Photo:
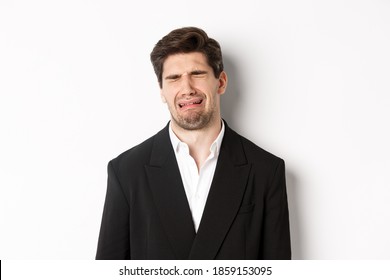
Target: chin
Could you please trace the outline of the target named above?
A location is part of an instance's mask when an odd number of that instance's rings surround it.
[[[187,130],[198,130],[203,129],[209,125],[210,124],[211,116],[209,115],[192,114],[191,116],[182,117],[177,119],[175,119],[175,123],[180,127]]]

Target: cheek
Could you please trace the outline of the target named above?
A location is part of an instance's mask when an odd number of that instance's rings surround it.
[[[171,92],[171,91],[167,90],[169,89],[164,88],[164,89],[160,91],[161,100],[165,103],[168,103],[172,101],[173,99]]]
[[[162,101],[166,104],[167,104],[169,108],[174,108],[175,106],[175,96],[171,95],[163,94],[165,95],[161,95]]]

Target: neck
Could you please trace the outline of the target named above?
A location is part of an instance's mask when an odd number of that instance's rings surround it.
[[[221,117],[215,119],[215,120],[206,127],[198,130],[187,130],[182,128],[178,126],[175,122],[171,121],[172,129],[173,131],[180,140],[188,145],[190,154],[194,159],[196,163],[199,170],[209,155],[210,153],[210,147],[217,137],[221,130]]]

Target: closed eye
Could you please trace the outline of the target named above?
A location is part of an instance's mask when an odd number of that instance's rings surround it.
[[[175,75],[170,75],[164,78],[167,80],[172,81],[178,80],[181,76],[182,75],[173,74]]]
[[[205,77],[208,72],[206,71],[200,70],[196,70],[191,72],[191,76],[198,77],[198,78],[203,77]]]
[[[199,78],[204,78],[208,73],[207,71],[201,70],[193,70],[195,71],[192,71],[188,74],[192,77]],[[172,82],[179,80],[182,76],[183,75],[177,74],[171,74],[173,75],[169,75],[164,78],[166,80]]]

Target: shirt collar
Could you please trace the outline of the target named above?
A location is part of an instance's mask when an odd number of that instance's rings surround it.
[[[180,150],[184,148],[187,152],[188,154],[189,152],[188,145],[180,140],[173,131],[170,123],[169,128],[169,134],[172,145],[174,150],[176,154],[180,152]],[[210,147],[210,153],[214,155],[219,155],[220,149],[222,142],[225,130],[225,126],[223,121],[221,119],[222,126],[220,132],[217,137],[213,142]]]

